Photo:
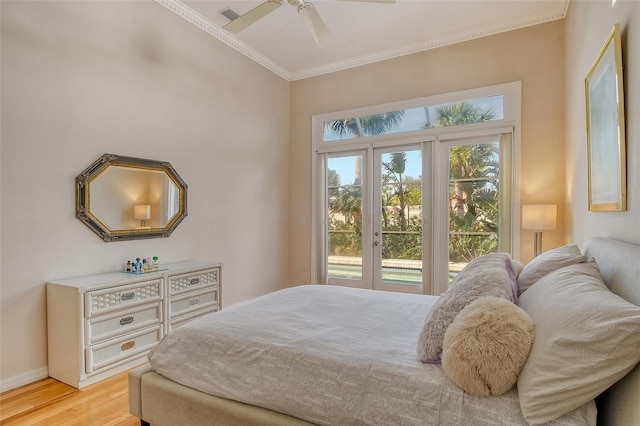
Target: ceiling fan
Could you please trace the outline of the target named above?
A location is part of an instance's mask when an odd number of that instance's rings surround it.
[[[331,35],[329,30],[312,3],[308,0],[286,0],[290,5],[296,7],[298,12],[304,19],[312,35],[319,46],[323,45],[330,39]],[[223,26],[224,29],[231,32],[237,33],[254,23],[279,7],[283,4],[284,0],[267,0],[254,8]],[[352,1],[359,1],[379,3],[395,3],[395,0],[349,0]]]

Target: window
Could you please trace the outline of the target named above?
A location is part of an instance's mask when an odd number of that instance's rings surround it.
[[[468,99],[461,101],[435,105],[428,105],[426,100],[423,106],[351,118],[344,118],[323,122],[323,142],[330,142],[382,134],[392,134],[415,131],[439,127],[447,127],[489,121],[496,121],[504,119],[504,95],[497,95],[482,98]]]
[[[460,269],[476,256],[497,251],[515,252],[517,236],[511,232],[513,222],[517,220],[517,175],[520,83],[509,83],[504,85],[313,117],[314,151],[313,220],[315,233],[312,237],[315,263],[311,271],[319,282],[357,287],[409,292],[441,294]]]

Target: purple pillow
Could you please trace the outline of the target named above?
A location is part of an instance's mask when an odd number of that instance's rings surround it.
[[[417,354],[419,360],[426,363],[440,363],[445,331],[459,312],[476,299],[483,296],[492,296],[506,299],[515,303],[517,299],[517,283],[514,284],[516,275],[514,266],[510,255],[506,253],[493,253],[478,257],[472,261],[458,274],[445,293],[440,296],[425,318],[425,322],[419,336]]]

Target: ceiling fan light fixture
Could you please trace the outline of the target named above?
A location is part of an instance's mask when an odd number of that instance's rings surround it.
[[[233,10],[228,7],[224,9],[219,11],[220,14],[225,17],[231,21],[233,21],[241,16]]]

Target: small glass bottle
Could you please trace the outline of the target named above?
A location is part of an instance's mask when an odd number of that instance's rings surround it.
[[[127,260],[126,264],[125,265],[125,271],[128,272],[132,272],[132,265],[130,260]]]
[[[159,268],[158,256],[155,256],[151,259],[153,259],[152,266],[152,270],[157,271]]]
[[[143,259],[142,268],[142,272],[146,272],[145,273],[149,271],[149,264],[147,262],[147,258]]]

